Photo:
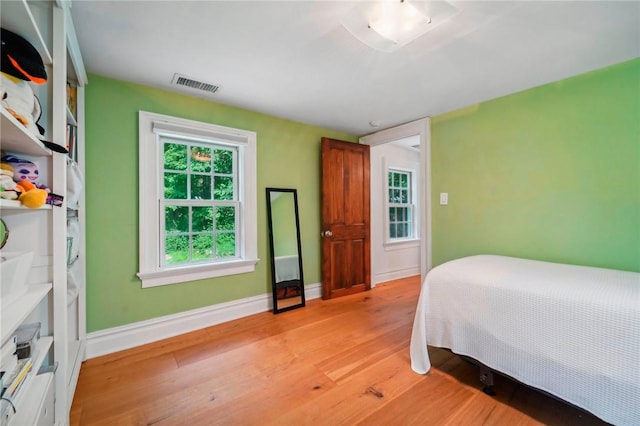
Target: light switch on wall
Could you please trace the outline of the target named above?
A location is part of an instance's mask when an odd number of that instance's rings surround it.
[[[440,193],[440,205],[448,205],[448,193]]]

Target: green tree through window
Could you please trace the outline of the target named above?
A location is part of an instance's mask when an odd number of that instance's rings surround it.
[[[237,214],[238,209],[237,186],[237,148],[167,137],[162,136],[161,141],[163,145],[164,225],[164,263],[168,265],[201,262],[233,258],[237,256]]]
[[[411,189],[411,172],[390,169],[388,172],[388,201],[389,211],[388,209],[389,237],[390,240],[396,240],[412,238],[414,233],[413,226],[413,209]]]

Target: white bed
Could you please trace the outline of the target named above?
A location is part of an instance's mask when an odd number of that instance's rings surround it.
[[[430,270],[423,284],[414,321],[410,350],[412,369],[422,375],[431,369],[426,345],[447,348],[460,355],[468,356],[493,369],[578,406],[615,425],[640,425],[640,273],[552,263],[489,255],[477,255],[448,262]]]

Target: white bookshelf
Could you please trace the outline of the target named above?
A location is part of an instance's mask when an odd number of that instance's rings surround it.
[[[42,421],[46,424],[67,425],[72,401],[82,362],[85,358],[85,322],[84,203],[73,213],[82,221],[80,243],[81,251],[80,266],[75,274],[80,286],[78,296],[67,297],[67,200],[60,207],[47,205],[37,209],[27,209],[18,201],[0,200],[0,215],[11,231],[5,251],[34,251],[36,260],[27,280],[28,290],[14,302],[3,306],[0,321],[1,344],[6,344],[20,324],[38,321],[42,323],[41,335],[33,368],[15,398],[16,414],[10,419],[3,417],[8,426],[14,426]],[[47,69],[47,83],[35,89],[42,108],[41,123],[46,129],[46,140],[66,147],[66,131],[68,123],[76,127],[78,153],[84,153],[83,106],[83,86],[88,82],[70,15],[71,1],[12,0],[2,1],[0,23],[2,27],[21,36],[31,43],[40,54]],[[67,155],[50,151],[40,140],[28,132],[16,119],[0,107],[0,148],[4,152],[35,158],[43,171],[44,183],[56,194],[66,196],[67,184]],[[67,107],[67,85],[68,81],[78,88],[76,115]],[[42,365],[55,366],[55,373],[36,375]]]

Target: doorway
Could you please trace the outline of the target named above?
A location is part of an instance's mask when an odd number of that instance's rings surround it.
[[[394,279],[399,274],[411,274],[412,269],[406,265],[402,266],[398,259],[406,259],[405,255],[415,254],[419,259],[419,272],[423,281],[432,264],[431,247],[431,219],[430,144],[430,118],[425,118],[359,138],[360,143],[370,145],[373,153],[378,147],[386,153],[379,157],[372,154],[371,211],[386,214],[384,221],[382,214],[378,214],[380,220],[375,220],[372,214],[372,242],[371,246],[372,270],[372,288],[376,283]],[[392,222],[397,219],[406,219],[407,208],[399,209],[390,208],[389,192],[388,176],[391,169],[393,178],[415,168],[408,165],[404,160],[400,161],[386,145],[401,140],[415,149],[415,145],[419,145],[418,168],[411,173],[415,181],[414,190],[416,214],[413,218],[416,233],[407,238],[394,238],[398,235],[406,237],[406,233],[396,234]],[[394,216],[396,212],[403,212],[401,217]],[[381,171],[374,176],[374,169]],[[374,232],[378,232],[378,237],[374,238]],[[372,162],[378,160],[378,165]],[[382,259],[376,262],[376,258]]]

